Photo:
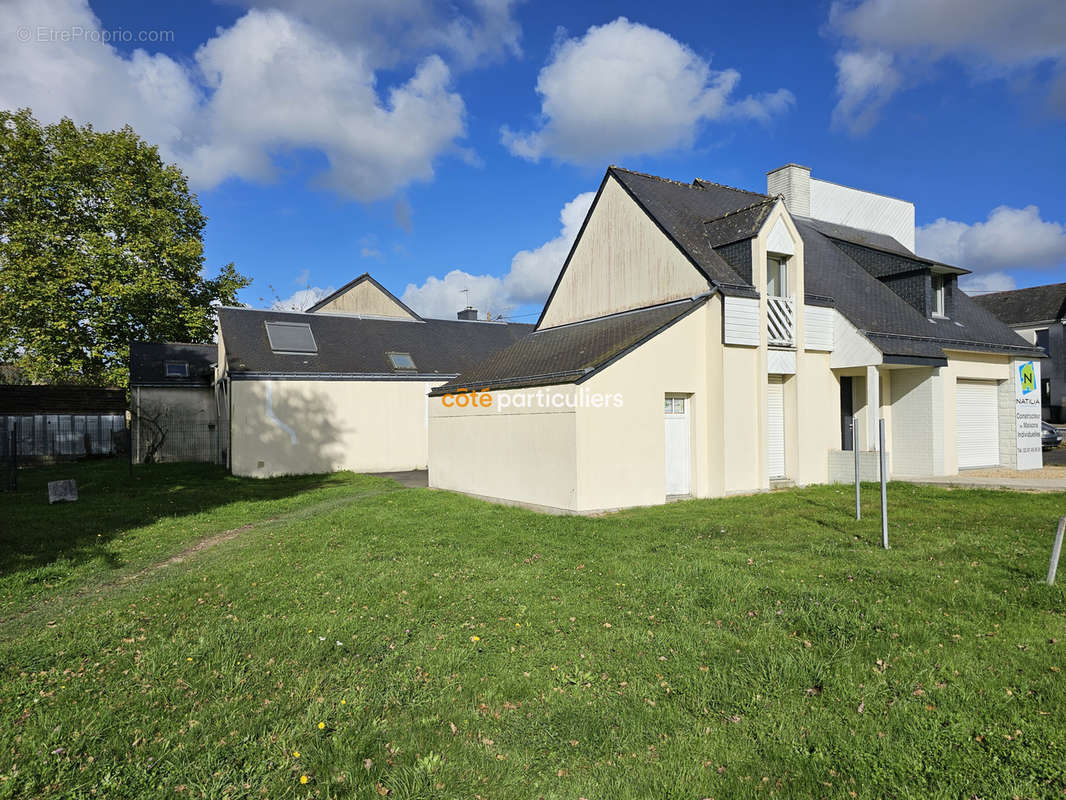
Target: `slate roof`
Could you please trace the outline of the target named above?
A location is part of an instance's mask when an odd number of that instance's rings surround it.
[[[961,292],[954,294],[954,308],[950,319],[930,320],[891,289],[866,271],[820,230],[822,226],[804,218],[794,218],[804,244],[805,266],[805,287],[808,292],[833,298],[837,309],[888,357],[925,358],[944,359],[943,348],[1024,355],[1039,355],[1038,351],[1009,328]]]
[[[690,185],[611,166],[608,171],[688,257],[713,286],[725,294],[755,296],[754,289],[712,248],[737,240],[755,236],[775,200],[769,196],[697,179]],[[734,220],[721,219],[727,215],[736,215]],[[708,223],[716,223],[708,229]]]
[[[217,360],[217,345],[213,343],[204,344],[132,342],[130,349],[130,385],[145,387],[202,387],[211,385],[213,374],[212,366]],[[189,365],[187,378],[167,377],[165,371],[165,365],[167,361],[184,362]]]
[[[587,321],[538,330],[462,373],[459,378],[433,390],[430,394],[435,396],[460,389],[519,388],[571,383],[579,383],[626,353],[664,330],[706,302],[709,295],[607,316]]]
[[[1007,291],[997,292],[976,296],[972,299],[980,306],[993,314],[1003,322],[1010,325],[1023,325],[1029,323],[1041,323],[1066,318],[1066,282]]]
[[[534,326],[527,324],[427,319],[422,321],[235,308],[221,308],[219,312],[219,324],[231,377],[238,380],[255,378],[302,379],[314,380],[364,378],[429,380],[451,378],[529,333]],[[271,350],[265,326],[266,321],[305,323],[310,325],[318,350],[316,354],[281,354]],[[414,371],[394,369],[387,356],[388,352],[409,353],[417,367]]]

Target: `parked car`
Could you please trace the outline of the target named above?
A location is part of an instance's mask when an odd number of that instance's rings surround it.
[[[1056,428],[1045,420],[1042,424],[1042,446],[1044,450],[1049,450],[1057,447],[1062,444],[1063,438]]]

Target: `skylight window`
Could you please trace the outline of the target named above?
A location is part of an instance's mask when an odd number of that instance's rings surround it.
[[[416,365],[409,353],[389,352],[387,356],[391,364],[394,369],[412,370],[416,369]]]
[[[165,363],[165,377],[184,378],[188,377],[188,362],[177,362],[169,361]]]
[[[305,323],[275,322],[266,322],[265,324],[271,348],[275,353],[317,353],[317,346],[309,324]]]

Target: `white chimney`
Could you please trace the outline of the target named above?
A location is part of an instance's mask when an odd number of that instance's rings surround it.
[[[771,196],[782,195],[787,209],[791,214],[804,217],[811,217],[811,189],[810,168],[796,164],[790,163],[767,173],[767,194]]]

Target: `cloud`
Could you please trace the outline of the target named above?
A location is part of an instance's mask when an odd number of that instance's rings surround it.
[[[532,250],[522,250],[513,257],[509,271],[503,278],[487,275],[473,275],[461,270],[451,270],[444,278],[430,277],[422,285],[408,284],[403,295],[403,302],[420,314],[429,317],[451,318],[467,304],[467,296],[462,290],[469,289],[469,303],[483,314],[487,311],[495,316],[509,313],[520,306],[530,304],[542,304],[546,299],[576,238],[595,196],[595,192],[585,192],[566,203],[560,213],[561,230],[558,235]]]
[[[833,113],[833,125],[847,128],[852,134],[861,134],[869,130],[877,120],[881,110],[899,87],[901,76],[894,66],[892,55],[883,51],[867,52],[842,52],[836,54],[838,102]]]
[[[329,295],[333,293],[333,287],[324,288],[318,287],[309,287],[297,291],[287,298],[275,300],[271,305],[271,310],[282,311],[294,311],[303,312]]]
[[[971,295],[1011,290],[1017,287],[1013,277],[1003,272],[995,272],[984,275],[977,275],[961,276],[959,285],[961,289]]]
[[[506,126],[501,129],[501,141],[513,155],[533,161],[546,156],[583,165],[643,153],[657,153],[691,145],[705,122],[729,119],[752,119],[765,121],[784,112],[795,102],[792,94],[783,88],[766,95],[732,101],[731,96],[741,77],[735,69],[711,71],[708,61],[664,32],[621,17],[605,25],[590,27],[584,36],[558,42],[549,61],[539,73],[536,89],[541,98],[540,126],[532,131],[515,131]]]
[[[64,116],[108,130],[128,124],[158,148],[165,159],[182,165],[196,189],[208,189],[230,178],[260,181],[272,179],[278,154],[309,148],[323,152],[329,165],[316,182],[346,197],[369,201],[391,196],[413,182],[433,179],[435,161],[447,155],[469,158],[459,142],[465,137],[465,104],[452,85],[452,69],[439,52],[464,65],[491,52],[513,52],[517,46],[517,28],[491,45],[488,32],[510,20],[511,2],[475,0],[471,17],[434,5],[437,32],[411,30],[412,41],[391,48],[387,65],[372,32],[361,42],[359,29],[351,29],[343,42],[313,10],[322,4],[303,4],[302,16],[276,9],[253,9],[203,43],[189,62],[139,48],[126,56],[100,38],[101,25],[84,0],[9,0],[0,7],[0,28],[10,33],[0,38],[0,107],[31,107],[39,120],[50,123]],[[396,8],[420,8],[429,1],[406,0],[397,4],[376,0],[361,12],[369,31],[398,18]],[[84,31],[68,41],[48,40],[48,31]],[[402,77],[390,86],[379,85],[382,68]],[[12,33],[23,27],[32,38],[25,43]]]
[[[833,120],[855,133],[863,133],[873,125],[891,96],[907,82],[917,82],[927,77],[933,64],[947,58],[964,65],[978,81],[1021,74],[1047,85],[1047,103],[1054,111],[1066,114],[1066,8],[1060,0],[935,0],[838,0],[831,5],[829,27],[845,41],[836,59],[838,101]],[[1050,77],[1041,77],[1035,67],[1050,63]]]
[[[921,255],[981,272],[990,272],[1015,268],[1037,269],[1058,266],[1066,262],[1066,228],[1060,223],[1042,220],[1038,206],[1030,205],[1023,208],[999,206],[990,213],[986,221],[970,224],[941,218],[927,225],[919,227],[916,232],[917,250]]]

